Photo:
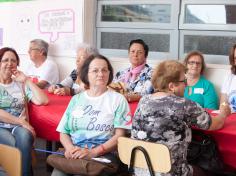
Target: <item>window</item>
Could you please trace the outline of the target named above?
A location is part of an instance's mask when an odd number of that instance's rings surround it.
[[[236,32],[236,1],[232,0],[182,0],[181,10],[180,21],[180,29],[206,30],[235,30]]]
[[[205,56],[206,62],[210,63],[223,64],[228,64],[228,54],[230,49],[236,42],[236,1],[228,0],[183,0],[181,5],[180,26],[179,24],[180,36],[179,56],[182,58],[189,52],[193,50],[198,50],[202,52]]]
[[[173,46],[172,46],[175,42],[173,41],[178,41],[176,37],[177,35],[178,37],[178,33],[177,31],[165,30],[157,30],[145,29],[147,30],[139,29],[135,29],[135,31],[132,29],[112,29],[100,28],[102,29],[98,29],[97,33],[98,48],[100,48],[100,53],[110,56],[128,57],[128,49],[129,43],[131,40],[140,38],[144,40],[146,42],[149,47],[149,54],[148,58],[156,59],[167,58],[175,58],[178,53],[177,51],[177,47]]]
[[[204,53],[206,63],[223,64],[228,64],[228,54],[230,49],[236,42],[236,37],[235,32],[215,31],[201,31],[185,30],[180,32],[180,58],[184,58],[187,53],[193,50],[197,50],[203,53]]]
[[[164,59],[173,59],[178,58],[183,59],[186,54],[193,50],[198,50],[203,53],[207,63],[228,64],[228,54],[230,49],[236,42],[236,0],[128,0],[98,0],[98,8],[96,28],[97,30],[97,46],[103,54],[116,57],[127,57],[128,51],[127,51],[129,42],[133,39],[141,38],[150,46],[149,60]]]
[[[226,24],[236,24],[236,5],[223,5],[225,4],[219,5],[210,5],[206,4],[208,5],[187,5],[185,6],[185,10],[184,23],[189,24],[221,24],[225,25]]]
[[[154,23],[170,23],[171,5],[163,4],[158,4],[160,5],[154,4],[138,4],[130,5],[132,4],[122,5],[115,5],[105,4],[100,8],[102,8],[101,13],[101,21],[108,22],[133,22]]]
[[[153,59],[170,57],[173,58],[177,58],[178,53],[178,49],[173,46],[178,46],[178,19],[176,15],[173,15],[178,13],[178,6],[179,2],[175,0],[144,0],[131,0],[127,1],[121,0],[99,0],[98,3],[97,28],[97,45],[101,53],[108,55],[120,57],[127,57],[128,49],[129,42],[134,39],[141,38],[147,43],[150,49],[149,58]]]

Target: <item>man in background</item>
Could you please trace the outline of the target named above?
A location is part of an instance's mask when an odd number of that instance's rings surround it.
[[[33,81],[34,82],[41,88],[43,89],[48,87],[49,85],[58,83],[59,81],[59,73],[58,68],[55,62],[47,58],[49,44],[43,40],[39,39],[35,39],[31,41],[30,40],[30,44],[28,52],[31,60],[32,61],[28,66],[26,72],[25,70],[25,74],[31,77]]]

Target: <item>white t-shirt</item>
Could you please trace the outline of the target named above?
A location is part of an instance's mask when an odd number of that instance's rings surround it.
[[[5,111],[11,114],[16,117],[19,117],[21,113],[25,107],[25,102],[24,95],[25,97],[26,96],[28,101],[32,98],[32,94],[28,87],[25,89],[25,96],[24,94],[23,90],[22,83],[14,81],[9,84],[1,84],[0,82],[0,108]],[[6,123],[0,121],[0,127],[10,128],[16,126],[11,124]]]
[[[39,67],[38,68],[32,63],[28,65],[27,70],[25,70],[25,74],[35,79],[36,78],[38,82],[39,81],[43,80],[46,81],[50,84],[55,84],[59,82],[59,71],[57,66],[55,62],[49,59],[46,59],[44,63]]]
[[[235,75],[231,73],[229,74],[228,74],[224,81],[224,82],[221,89],[221,93],[226,94],[228,98],[228,101],[231,107],[231,110],[234,112],[236,112],[236,75]]]
[[[57,128],[57,131],[63,133],[70,135],[72,139],[73,144],[82,147],[84,147],[86,143],[90,149],[91,146],[96,146],[104,143],[112,137],[114,133],[114,128],[131,129],[131,115],[128,103],[124,96],[114,91],[109,90],[97,97],[90,97],[87,93],[87,91],[82,92],[74,96],[71,100]]]

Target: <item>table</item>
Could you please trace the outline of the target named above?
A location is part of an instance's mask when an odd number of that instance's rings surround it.
[[[59,133],[55,130],[72,96],[59,96],[47,93],[50,101],[47,106],[38,106],[31,104],[29,106],[30,123],[35,129],[37,136],[44,139],[48,141],[59,141]],[[205,131],[214,137],[217,143],[221,154],[225,163],[231,167],[236,168],[236,115],[235,113],[226,118],[225,124],[223,129],[215,131]],[[134,113],[137,106],[137,102],[129,103],[132,115]]]
[[[29,111],[30,123],[34,128],[38,137],[42,138],[48,141],[59,141],[59,134],[56,130],[56,128],[60,121],[64,113],[71,98],[71,96],[60,96],[52,94],[46,92],[48,96],[49,100],[49,104],[45,106],[38,106],[31,103],[29,105]]]
[[[209,134],[214,137],[215,140],[219,149],[219,150],[224,162],[231,167],[236,168],[236,113],[234,113],[227,117],[227,118],[224,124],[224,128],[214,131],[204,131],[204,132]]]

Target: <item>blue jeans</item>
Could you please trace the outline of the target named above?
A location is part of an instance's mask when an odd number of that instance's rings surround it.
[[[1,166],[0,167],[0,176],[7,176],[7,174]]]
[[[21,152],[22,156],[22,168],[23,176],[30,176],[31,174],[31,153],[34,140],[34,138],[30,131],[20,126],[18,126],[14,128],[4,128],[0,127],[0,144],[3,144],[11,146],[18,148]]]

